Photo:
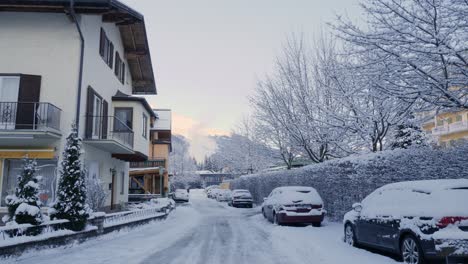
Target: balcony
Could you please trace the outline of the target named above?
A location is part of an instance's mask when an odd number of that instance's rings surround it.
[[[60,126],[61,110],[53,104],[42,102],[0,102],[0,147],[10,146],[14,147],[23,146],[46,146],[61,138]]]
[[[166,168],[166,160],[164,159],[158,159],[156,160],[149,160],[141,162],[131,162],[130,164],[130,168],[150,168],[159,167]]]
[[[86,130],[84,142],[87,144],[102,150],[104,150],[113,154],[134,154],[133,146],[134,134],[131,128],[130,128],[116,117],[112,116],[86,116]]]
[[[446,135],[459,132],[468,131],[468,121],[458,121],[450,124],[446,124],[442,126],[438,126],[434,128],[433,129],[432,131],[433,135],[439,136]]]

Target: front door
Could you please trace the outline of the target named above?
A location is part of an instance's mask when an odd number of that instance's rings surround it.
[[[361,216],[356,222],[356,234],[357,238],[360,242],[368,244],[375,245],[377,244],[377,236],[379,236],[378,231],[379,233],[379,227],[377,218],[368,218],[364,216],[364,217]]]

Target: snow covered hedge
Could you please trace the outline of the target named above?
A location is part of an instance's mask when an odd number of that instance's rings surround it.
[[[421,148],[417,149],[388,151],[344,158],[304,167],[299,169],[262,173],[243,176],[231,182],[231,189],[249,189],[257,203],[261,204],[264,197],[268,196],[272,189],[281,186],[295,185],[306,186],[311,186],[317,189],[324,201],[328,216],[335,220],[341,220],[344,214],[351,209],[352,204],[361,200],[375,189],[388,183],[411,180],[455,178],[468,178],[468,144],[462,147],[451,149],[437,149]]]

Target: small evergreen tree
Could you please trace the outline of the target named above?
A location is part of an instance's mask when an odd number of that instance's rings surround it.
[[[398,125],[394,139],[391,145],[392,149],[402,148],[403,149],[407,149],[411,147],[420,146],[426,146],[428,145],[425,133],[417,126],[413,125],[407,125],[409,124],[404,125]]]
[[[70,221],[70,223],[66,225],[69,229],[77,231],[85,229],[87,219],[89,215],[89,209],[86,203],[86,185],[85,174],[82,168],[82,163],[80,159],[81,154],[81,138],[78,137],[78,133],[76,125],[72,125],[72,129],[70,134],[67,138],[67,142],[63,154],[63,159],[61,163],[61,167],[59,183],[57,194],[57,200],[53,206],[54,210],[51,214],[52,219],[66,219]]]
[[[40,210],[41,203],[38,196],[40,176],[35,175],[38,170],[36,160],[31,160],[26,157],[23,160],[23,166],[21,174],[17,178],[17,186],[14,195],[8,195],[5,199],[8,209],[8,215],[2,221],[9,223],[40,225],[43,220]],[[34,235],[37,232],[33,232]]]

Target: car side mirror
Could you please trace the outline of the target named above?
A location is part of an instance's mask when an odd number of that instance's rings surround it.
[[[360,203],[354,203],[352,206],[353,210],[359,213],[360,212],[362,211],[362,204]]]

